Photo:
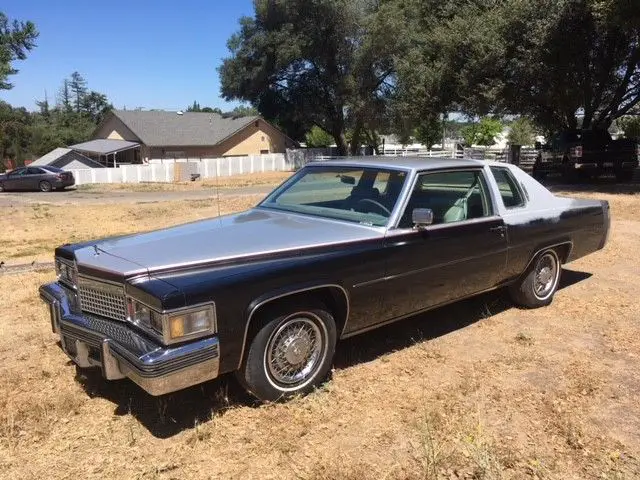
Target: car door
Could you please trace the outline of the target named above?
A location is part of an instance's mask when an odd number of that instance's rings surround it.
[[[26,174],[26,168],[18,168],[8,173],[6,179],[4,183],[6,190],[22,190],[23,188],[24,175]]]
[[[503,279],[507,256],[507,242],[504,221],[497,215],[483,169],[470,169],[418,174],[413,190],[397,228],[389,231],[385,240],[388,261],[384,305],[387,318],[401,317],[496,287]],[[430,208],[434,214],[434,223],[421,230],[413,228],[411,217],[414,208]]]
[[[29,190],[38,190],[39,188],[40,181],[48,179],[46,172],[39,168],[33,167],[27,167],[27,185]]]

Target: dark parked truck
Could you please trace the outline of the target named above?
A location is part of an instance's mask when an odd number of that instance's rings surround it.
[[[40,287],[40,295],[49,307],[52,330],[58,335],[62,349],[80,368],[99,367],[107,381],[127,377],[151,394],[159,395],[188,387],[233,371],[243,385],[260,400],[273,400],[308,392],[322,383],[330,372],[337,341],[430,309],[497,288],[506,287],[515,304],[529,309],[550,304],[560,281],[562,265],[603,248],[609,231],[609,204],[605,201],[557,197],[516,166],[470,160],[373,157],[310,163],[295,174],[256,207],[240,213],[146,233],[61,246],[54,252],[58,280]]]
[[[551,172],[561,173],[567,180],[581,177],[586,178],[612,172],[619,181],[628,181],[632,179],[634,171],[637,167],[640,155],[640,145],[637,141],[625,139],[613,140],[607,130],[571,130],[562,132],[554,137],[550,143],[543,146],[534,166],[534,176],[541,177]]]

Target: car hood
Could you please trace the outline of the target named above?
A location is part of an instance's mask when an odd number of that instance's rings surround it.
[[[202,264],[213,265],[239,259],[261,259],[275,255],[295,252],[305,248],[326,246],[384,237],[383,229],[368,226],[296,214],[256,208],[242,213],[205,220],[145,233],[92,242],[74,252],[79,266],[84,266],[126,276],[185,268]]]

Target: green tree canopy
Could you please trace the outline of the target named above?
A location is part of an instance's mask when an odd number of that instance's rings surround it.
[[[640,2],[612,0],[390,0],[395,16],[401,16],[406,24],[407,49],[394,57],[397,76],[394,104],[405,122],[416,123],[423,117],[441,112],[458,111],[473,117],[494,114],[526,115],[548,131],[578,127],[577,113],[582,113],[582,128],[605,128],[640,102]]]
[[[330,147],[333,142],[333,137],[325,131],[319,127],[314,125],[309,132],[305,135],[305,140],[307,147],[318,148],[323,148]]]
[[[228,45],[231,55],[223,61],[220,71],[223,96],[228,100],[240,100],[250,102],[266,118],[275,122],[292,138],[301,138],[311,126],[316,125],[331,134],[341,154],[357,151],[366,129],[374,128],[373,124],[381,117],[389,91],[393,68],[390,56],[398,37],[397,29],[385,24],[387,16],[377,14],[381,2],[365,0],[356,2],[348,0],[294,0],[284,1],[254,0],[254,17],[243,17],[240,22],[240,31],[229,39]],[[352,132],[350,146],[346,137],[348,127]]]
[[[640,114],[635,116],[628,116],[620,118],[618,122],[618,126],[623,130],[625,138],[632,139],[636,139],[640,141]]]
[[[495,137],[503,130],[503,124],[497,119],[489,117],[483,117],[479,122],[470,124],[460,129],[460,131],[466,145],[469,146],[475,145],[490,146],[495,144]]]
[[[14,85],[8,81],[8,77],[19,72],[13,66],[13,61],[26,59],[27,52],[35,47],[35,41],[39,34],[35,26],[31,21],[23,22],[16,20],[10,22],[6,15],[0,11],[0,89],[11,89]]]
[[[529,146],[534,144],[535,138],[535,127],[529,119],[525,117],[520,117],[512,122],[509,126],[508,142],[513,145]]]
[[[441,142],[443,133],[443,125],[441,120],[436,115],[430,115],[420,121],[416,127],[413,135],[416,140],[429,149],[436,143]]]

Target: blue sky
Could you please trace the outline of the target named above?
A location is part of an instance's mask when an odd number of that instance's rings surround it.
[[[201,105],[231,109],[237,103],[227,103],[221,98],[217,68],[228,53],[226,43],[231,34],[238,30],[240,16],[253,14],[252,0],[186,0],[178,1],[156,0],[112,0],[108,2],[69,0],[4,0],[0,8],[10,19],[31,20],[39,30],[38,45],[25,60],[13,63],[21,72],[9,78],[15,87],[8,91],[0,90],[0,99],[31,110],[35,109],[35,100],[43,98],[46,89],[50,102],[54,99],[63,79],[76,70],[88,81],[89,88],[104,93],[117,108],[157,108],[171,110],[184,109],[196,99]]]

